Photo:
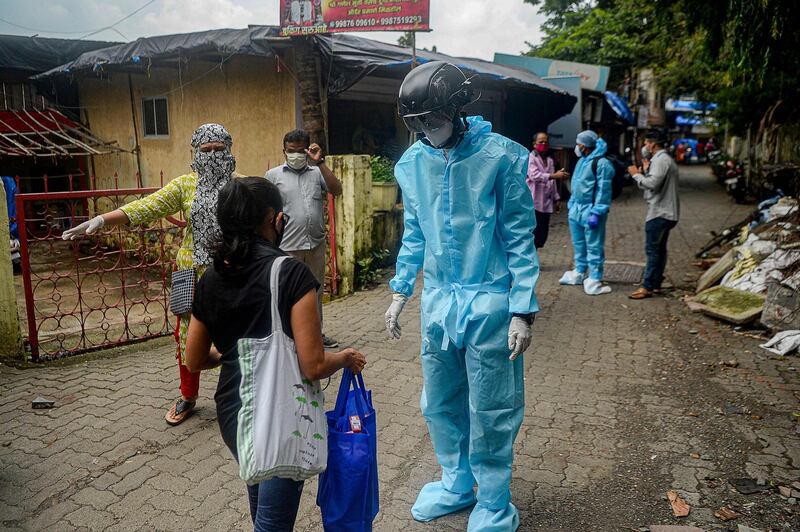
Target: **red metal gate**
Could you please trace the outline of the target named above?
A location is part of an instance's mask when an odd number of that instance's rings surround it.
[[[127,189],[29,193],[17,195],[17,210],[29,346],[33,360],[51,359],[172,334],[175,326],[168,308],[168,293],[172,259],[183,234],[177,225],[164,221],[141,227],[118,226],[103,229],[94,235],[70,242],[61,240],[62,231],[86,220],[93,213],[104,213],[153,192],[158,188]]]

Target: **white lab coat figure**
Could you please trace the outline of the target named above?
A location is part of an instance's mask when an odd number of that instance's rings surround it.
[[[301,22],[301,2],[298,0],[292,0],[291,5],[291,13],[290,20],[292,24],[299,25]]]

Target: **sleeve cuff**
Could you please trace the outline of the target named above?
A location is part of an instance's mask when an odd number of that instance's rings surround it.
[[[405,281],[395,278],[389,282],[390,289],[394,292],[400,293],[407,297],[411,297],[413,293],[413,285]]]

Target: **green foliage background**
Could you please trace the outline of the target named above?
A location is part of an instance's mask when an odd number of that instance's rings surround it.
[[[671,96],[693,93],[700,99],[719,103],[718,118],[739,133],[759,123],[769,107],[782,100],[780,120],[797,120],[800,113],[800,1],[790,0],[523,0],[539,8],[548,17],[543,27],[546,36],[539,45],[531,45],[529,55],[607,65],[611,67],[610,87],[614,89],[638,68],[652,66],[660,86]]]

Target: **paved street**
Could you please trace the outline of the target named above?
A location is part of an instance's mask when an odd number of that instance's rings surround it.
[[[800,507],[773,493],[742,495],[731,490],[727,479],[745,477],[785,483],[800,479],[798,358],[776,359],[758,347],[759,340],[689,311],[677,298],[698,272],[692,265],[694,252],[708,239],[708,232],[734,223],[751,208],[734,205],[713,181],[707,169],[682,167],[682,220],[671,236],[668,275],[678,290],[668,296],[642,302],[627,300],[630,285],[615,285],[613,294],[591,299],[576,287],[560,287],[556,282],[571,260],[565,214],[556,218],[543,254],[539,293],[542,310],[536,321],[534,345],[526,355],[526,416],[518,439],[512,490],[524,530],[634,530],[654,524],[695,524],[707,530],[727,530],[741,524],[764,530],[800,530]],[[203,375],[198,413],[178,428],[168,428],[162,417],[178,389],[172,341],[165,339],[128,347],[87,360],[27,369],[0,367],[0,523],[4,529],[224,530],[249,528],[245,490],[217,429],[212,399],[216,378],[213,372]],[[388,342],[383,327],[383,311],[390,298],[383,286],[326,305],[326,333],[367,354],[366,382],[373,390],[379,421],[381,509],[375,531],[434,531],[466,529],[467,511],[426,525],[411,521],[409,510],[421,486],[439,475],[418,401],[421,388],[417,298],[404,313],[404,339]],[[611,207],[607,253],[608,260],[642,262],[644,203],[633,189]],[[296,530],[322,530],[315,503],[316,482],[307,482]],[[675,488],[693,508],[688,518],[673,518],[665,492]],[[30,401],[39,394],[57,401],[55,410],[33,411]],[[712,514],[726,504],[740,515],[735,521],[723,523]],[[338,384],[334,380],[329,387],[329,405]],[[735,358],[738,367],[718,365]]]

